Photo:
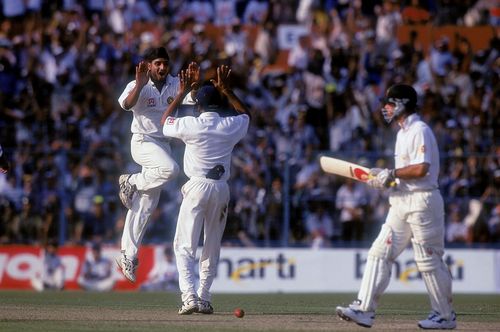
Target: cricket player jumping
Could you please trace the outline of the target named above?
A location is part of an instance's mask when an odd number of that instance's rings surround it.
[[[137,256],[139,247],[147,226],[150,216],[158,204],[162,186],[176,176],[180,169],[170,155],[171,151],[168,140],[163,136],[160,121],[165,109],[177,94],[179,89],[179,78],[169,75],[169,56],[164,47],[149,49],[144,56],[144,60],[136,66],[136,79],[128,84],[118,100],[122,108],[133,113],[131,147],[131,155],[135,162],[143,167],[140,173],[120,175],[119,181],[121,201],[128,210],[121,241],[122,256],[116,260],[126,278],[131,282],[135,282],[136,278],[135,274],[138,264]],[[193,72],[195,79],[199,79],[199,68],[195,63],[191,63],[189,67]],[[193,103],[189,95],[184,102]]]
[[[188,116],[180,118],[175,118],[170,116],[189,90],[190,82],[189,72],[182,71],[180,75],[181,86],[179,93],[162,118],[163,132],[166,136],[174,137],[182,140],[186,145],[184,157],[184,172],[190,178],[182,188],[183,200],[180,208],[174,242],[174,247],[179,275],[179,284],[183,304],[178,313],[184,315],[195,313],[212,314],[210,287],[216,275],[222,236],[225,229],[229,199],[229,188],[227,181],[230,175],[231,154],[234,147],[247,133],[249,122],[248,110],[227,85],[231,69],[223,65],[217,69],[217,80],[211,80],[212,84],[200,88],[197,94],[197,106],[201,114],[197,117]],[[194,271],[195,257],[202,228],[204,232],[203,248],[199,262],[199,287],[195,290],[195,275]],[[223,117],[219,114],[224,111],[222,96],[226,97],[232,107],[239,115]]]
[[[450,273],[442,258],[444,251],[444,203],[438,188],[439,160],[439,152],[435,137],[431,130],[416,113],[417,95],[413,87],[403,84],[391,86],[387,91],[382,114],[388,123],[395,119],[400,127],[397,136],[395,150],[395,169],[371,169],[370,174],[373,178],[366,183],[372,187],[380,189],[388,188],[391,182],[396,181],[397,187],[391,190],[389,198],[390,208],[388,214],[379,234],[370,248],[357,300],[347,307],[338,306],[335,311],[342,319],[354,322],[361,326],[371,327],[374,321],[378,301],[389,283],[393,262],[407,246],[411,242],[417,267],[425,283],[429,296],[432,310],[427,318],[418,322],[418,326],[423,329],[454,329],[456,325],[456,315],[452,308],[452,283]]]

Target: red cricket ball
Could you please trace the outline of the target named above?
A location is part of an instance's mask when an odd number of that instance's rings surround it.
[[[234,313],[235,316],[239,318],[243,318],[245,313],[243,309],[239,308],[235,308],[233,313]]]

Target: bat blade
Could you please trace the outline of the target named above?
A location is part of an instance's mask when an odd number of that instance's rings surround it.
[[[319,162],[320,160],[320,166],[323,171],[330,174],[333,174],[353,179],[358,181],[365,182],[369,179],[369,168],[347,161],[331,157],[321,156]]]

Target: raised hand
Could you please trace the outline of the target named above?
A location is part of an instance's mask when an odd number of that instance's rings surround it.
[[[218,91],[222,93],[226,90],[230,88],[229,85],[229,78],[231,73],[231,69],[227,66],[226,65],[222,65],[217,68],[217,80],[211,79],[211,83],[216,87]]]
[[[147,62],[143,61],[141,61],[136,67],[136,84],[141,87],[143,87],[148,83],[149,79],[149,71]]]
[[[200,69],[199,65],[195,62],[191,62],[188,66],[188,70],[190,74],[192,81],[190,88],[194,90],[198,89],[200,77]]]
[[[179,93],[180,94],[184,95],[186,93],[190,90],[193,83],[193,79],[192,78],[193,73],[190,69],[189,67],[185,70],[181,70],[178,76],[180,80]]]

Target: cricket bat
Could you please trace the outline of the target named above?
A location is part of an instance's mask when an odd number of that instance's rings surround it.
[[[350,162],[343,160],[325,156],[321,156],[319,161],[322,170],[327,173],[338,175],[360,181],[365,183],[369,178],[369,168]]]
[[[319,161],[322,170],[327,173],[338,175],[349,178],[359,181],[363,182],[367,182],[371,177],[369,174],[370,170],[369,168],[350,162],[343,160],[325,156],[321,156]],[[392,187],[396,186],[396,182],[392,181],[388,186]]]

